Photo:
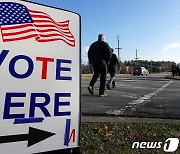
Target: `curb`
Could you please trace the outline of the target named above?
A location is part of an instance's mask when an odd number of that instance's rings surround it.
[[[141,118],[133,117],[135,118],[125,117],[116,117],[100,116],[81,116],[81,122],[83,123],[87,123],[87,122],[91,123],[104,122],[122,123],[165,123],[180,124],[180,120],[174,119],[162,119],[146,118]]]
[[[132,74],[116,74],[116,77],[121,77],[128,76],[132,76]],[[81,74],[81,77],[92,77],[94,75],[92,74]],[[111,76],[109,74],[106,76]]]
[[[168,79],[179,80],[180,80],[180,76],[174,76],[176,77],[171,76],[167,76],[164,78]]]
[[[116,74],[116,77],[123,77],[134,76],[132,74]],[[81,74],[81,77],[92,77],[94,75],[92,74]],[[154,75],[163,75],[158,73],[157,74],[153,73],[151,74],[149,74],[149,76]],[[168,77],[166,78],[172,79],[172,75],[171,78],[168,78],[171,76],[167,76],[164,78]],[[110,76],[108,73],[107,76]],[[180,80],[180,77],[179,78]]]

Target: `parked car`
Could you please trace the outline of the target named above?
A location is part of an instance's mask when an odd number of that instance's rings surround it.
[[[144,67],[136,66],[135,68],[134,66],[133,73],[134,77],[136,75],[140,76],[139,75],[145,76],[146,74],[146,76],[149,75],[149,71]]]

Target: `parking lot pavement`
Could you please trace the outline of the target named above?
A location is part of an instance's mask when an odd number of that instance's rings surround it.
[[[163,75],[153,75],[146,77],[138,76],[132,77],[134,76],[121,76],[116,78],[116,89],[106,90],[106,93],[109,95],[106,97],[98,97],[98,93],[99,81],[95,86],[95,95],[93,96],[88,93],[87,87],[91,78],[92,77],[82,77],[82,98],[81,107],[82,115],[89,116],[111,116],[113,115],[121,117],[132,117],[149,118],[180,119],[179,114],[180,116],[180,102],[179,104],[180,96],[178,95],[178,91],[180,88],[180,81],[174,80],[165,79]]]

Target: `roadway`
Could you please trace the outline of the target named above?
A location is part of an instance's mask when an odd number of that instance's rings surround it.
[[[99,80],[96,84],[94,88],[95,95],[89,95],[87,88],[91,77],[81,77],[81,91],[82,95],[81,108],[82,115],[101,116],[109,116],[132,117],[149,118],[176,119],[180,119],[180,97],[179,93],[180,89],[180,81],[176,80],[172,80],[166,79],[164,75],[150,75],[146,77],[144,76],[132,76],[121,76],[116,78],[116,88],[109,90],[106,89],[107,97],[98,97]]]

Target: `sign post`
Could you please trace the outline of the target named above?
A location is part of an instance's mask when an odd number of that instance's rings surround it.
[[[0,77],[1,81],[0,92],[0,153],[7,154],[17,154],[21,153],[25,154],[64,151],[72,150],[71,152],[79,150],[80,108],[80,33],[80,17],[78,14],[68,11],[43,5],[22,0],[0,0]]]

